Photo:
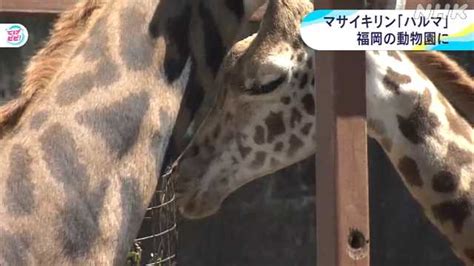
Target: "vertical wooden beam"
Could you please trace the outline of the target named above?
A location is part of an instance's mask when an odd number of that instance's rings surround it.
[[[369,231],[369,217],[366,118],[365,67],[365,52],[346,51],[342,52],[325,51],[316,53],[317,64],[316,83],[317,141],[316,172],[317,266],[370,266]],[[362,9],[364,0],[320,0],[315,3],[316,9]]]

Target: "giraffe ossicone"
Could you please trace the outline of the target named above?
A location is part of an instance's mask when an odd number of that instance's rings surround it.
[[[188,147],[177,162],[173,173],[177,179],[179,209],[183,216],[190,218],[201,218],[215,213],[228,195],[246,183],[302,160],[316,152],[315,137],[316,132],[315,105],[318,100],[314,90],[314,77],[313,52],[304,45],[298,35],[299,20],[313,8],[309,2],[293,0],[271,0],[258,33],[235,44],[225,59],[217,79],[219,90],[215,105],[202,124]],[[406,54],[393,51],[366,52],[367,64],[367,103],[369,135],[380,143],[411,193],[424,209],[428,218],[449,240],[456,254],[467,264],[474,263],[474,131],[468,120],[460,115],[453,105],[460,110],[469,110],[469,98],[459,97],[459,91],[453,90],[454,86],[438,89],[444,84],[438,80],[430,80],[417,68]],[[472,97],[474,90],[468,85],[463,92]],[[472,84],[469,77],[458,75],[467,84]],[[458,97],[454,102],[453,95]]]

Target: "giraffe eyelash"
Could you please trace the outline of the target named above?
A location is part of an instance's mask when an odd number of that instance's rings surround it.
[[[255,95],[266,94],[274,91],[275,90],[285,82],[287,78],[287,74],[283,74],[278,78],[265,84],[260,84],[262,85],[255,84],[250,88],[246,89],[245,92],[250,95]]]

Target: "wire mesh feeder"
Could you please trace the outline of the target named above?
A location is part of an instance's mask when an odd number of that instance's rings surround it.
[[[158,186],[149,208],[148,208],[139,233],[129,254],[127,259],[128,265],[150,265],[167,266],[176,265],[177,232],[176,227],[176,205],[175,198],[174,183],[169,174],[161,176],[158,181]]]

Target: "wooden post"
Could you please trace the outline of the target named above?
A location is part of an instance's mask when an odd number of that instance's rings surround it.
[[[30,13],[55,13],[60,12],[74,5],[79,0],[0,0],[0,12]]]
[[[317,89],[316,94],[317,136],[316,175],[317,266],[370,266],[369,231],[369,217],[367,151],[366,118],[365,67],[365,52],[346,51],[342,52],[325,51],[316,53],[317,67],[316,71]],[[315,3],[316,9],[362,9],[364,0],[320,0]]]

